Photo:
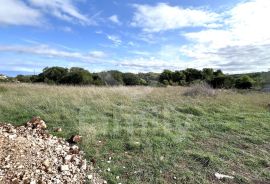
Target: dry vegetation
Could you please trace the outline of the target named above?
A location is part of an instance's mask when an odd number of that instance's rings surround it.
[[[18,124],[25,122],[33,116],[41,116],[47,123],[50,130],[60,127],[64,130],[56,135],[68,138],[75,133],[83,136],[82,147],[86,153],[88,160],[95,162],[97,171],[110,183],[217,183],[221,182],[230,183],[267,183],[270,179],[270,114],[267,106],[270,101],[270,93],[221,91],[215,95],[184,96],[188,89],[180,87],[155,88],[149,87],[77,87],[17,84],[0,84],[0,121]],[[236,178],[223,181],[217,180],[214,175],[215,172],[231,175]]]

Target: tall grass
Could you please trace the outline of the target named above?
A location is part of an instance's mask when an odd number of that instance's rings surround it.
[[[83,87],[13,84],[0,84],[0,122],[8,122],[18,125],[24,123],[33,116],[41,116],[47,123],[50,131],[56,135],[68,138],[73,134],[79,134],[83,136],[81,146],[87,154],[88,160],[96,159],[96,171],[110,183],[218,183],[214,176],[215,172],[236,176],[234,180],[226,182],[233,183],[251,183],[266,182],[270,180],[269,166],[270,162],[270,114],[267,105],[270,101],[270,97],[268,93],[251,92],[242,94],[231,91],[220,91],[215,97],[195,96],[183,96],[188,89],[180,87],[155,88],[149,87]],[[52,132],[55,127],[61,127],[64,132]],[[110,167],[110,172],[106,171]]]

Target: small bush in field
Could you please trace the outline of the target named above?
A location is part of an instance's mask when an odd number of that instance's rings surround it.
[[[188,89],[184,94],[186,96],[215,96],[216,94],[216,90],[214,90],[211,86],[206,83],[201,83],[199,84],[195,84]]]

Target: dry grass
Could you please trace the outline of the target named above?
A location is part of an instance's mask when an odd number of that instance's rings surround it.
[[[202,83],[198,84],[195,84],[188,89],[184,94],[186,96],[207,96],[212,97],[217,95],[217,91],[212,88],[211,86],[206,83]]]

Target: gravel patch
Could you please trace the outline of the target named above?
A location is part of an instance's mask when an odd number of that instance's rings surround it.
[[[0,184],[6,184],[10,183],[15,184],[60,184],[65,183],[67,184],[72,183],[76,184],[85,183],[104,183],[104,181],[100,179],[97,174],[91,172],[93,168],[84,157],[84,152],[80,150],[78,146],[74,144],[71,144],[63,139],[53,136],[46,131],[46,124],[38,117],[31,120],[24,126],[15,127],[10,124],[0,124]]]

